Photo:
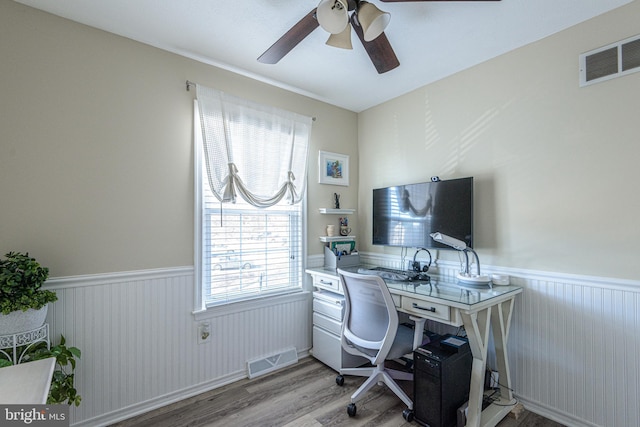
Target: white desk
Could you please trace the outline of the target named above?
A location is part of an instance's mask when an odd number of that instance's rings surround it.
[[[466,331],[473,357],[469,403],[466,427],[493,427],[508,414],[516,403],[512,392],[506,347],[512,313],[516,295],[522,292],[522,288],[515,286],[494,286],[492,290],[461,286],[451,281],[444,280],[436,276],[431,276],[431,284],[424,282],[402,282],[385,280],[399,311],[454,326],[464,326]],[[482,403],[490,330],[492,331],[500,383],[500,399],[482,411]],[[312,268],[305,271],[312,276],[314,286],[334,292],[343,293],[339,279],[335,270],[326,268]],[[357,272],[357,266],[344,269]]]
[[[0,404],[46,404],[56,360],[54,357],[0,368]]]

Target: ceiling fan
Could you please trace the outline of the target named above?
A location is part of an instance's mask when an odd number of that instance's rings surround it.
[[[384,31],[390,20],[390,14],[379,9],[371,2],[356,0],[321,0],[317,7],[307,14],[270,47],[258,58],[259,62],[267,64],[276,64],[315,29],[319,26],[331,34],[326,44],[335,47],[351,49],[351,28],[353,28],[379,74],[387,72],[399,66],[399,62]],[[436,1],[502,1],[500,0],[379,0],[383,2]]]

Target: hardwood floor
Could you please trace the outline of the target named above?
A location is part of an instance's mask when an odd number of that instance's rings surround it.
[[[345,408],[350,401],[350,396],[365,379],[361,377],[346,376],[344,386],[338,386],[335,381],[336,372],[309,356],[293,366],[252,380],[245,379],[113,425],[113,427],[136,427],[147,426],[162,427],[267,426],[288,427],[353,426],[397,427],[420,426],[415,421],[408,424],[401,415],[406,406],[389,390],[384,386],[374,388],[357,405],[357,415],[350,419]],[[562,425],[526,411],[516,419],[509,415],[497,427],[561,427]],[[411,382],[401,382],[406,392],[411,395]]]

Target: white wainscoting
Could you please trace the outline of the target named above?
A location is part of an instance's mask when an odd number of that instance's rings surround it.
[[[523,287],[524,291],[516,300],[508,345],[511,377],[516,397],[530,410],[569,426],[614,427],[640,426],[640,281],[625,280],[483,266],[483,273],[510,275],[512,283]],[[400,268],[400,258],[360,252],[362,262],[394,268]],[[437,261],[433,271],[453,278],[460,267],[457,262]],[[442,333],[442,326],[434,325],[435,332]],[[496,356],[489,354],[489,366]]]
[[[606,279],[559,277],[523,277],[513,281],[526,289],[516,303],[509,348],[513,383],[517,394],[527,406],[534,408],[536,412],[549,416],[555,413],[565,417],[557,420],[567,425],[621,427],[640,426],[640,284]]]
[[[45,287],[56,291],[60,300],[50,305],[47,319],[53,340],[57,342],[63,333],[69,345],[78,346],[83,353],[76,372],[76,386],[82,397],[81,406],[71,409],[71,424],[75,426],[97,426],[106,425],[248,376],[246,361],[292,347],[302,356],[307,355],[311,345],[311,306],[309,292],[303,292],[273,299],[258,308],[221,315],[199,313],[197,321],[192,313],[194,308],[194,279],[192,267],[51,279]],[[204,319],[211,322],[211,340],[202,344],[197,344],[197,324]]]
[[[192,313],[194,296],[192,267],[172,269],[52,279],[47,282],[47,288],[56,290],[60,300],[50,306],[48,318],[54,340],[63,332],[69,343],[84,351],[76,374],[77,388],[84,398],[81,407],[71,409],[72,425],[104,425],[228,383],[246,376],[246,361],[292,346],[304,355],[311,347],[310,326],[311,313],[308,294],[300,293],[263,308],[211,317],[213,340],[204,344],[196,344],[196,321]],[[508,346],[512,380],[516,395],[527,408],[569,426],[629,427],[640,424],[640,282],[489,267],[483,268],[489,273],[507,274],[525,290],[516,300]],[[399,268],[398,257],[361,253],[364,262]],[[458,264],[438,261],[436,270],[445,275],[454,275]],[[323,256],[308,258],[309,266],[322,266]]]

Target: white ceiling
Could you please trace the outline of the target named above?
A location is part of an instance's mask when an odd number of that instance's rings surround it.
[[[252,77],[353,111],[358,112],[534,41],[633,1],[629,0],[523,0],[383,3],[377,0],[370,0],[381,9],[391,13],[391,21],[385,32],[400,62],[400,67],[381,75],[377,73],[356,35],[352,34],[353,50],[344,50],[324,45],[328,35],[320,26],[315,30],[276,65],[260,64],[256,59],[291,27],[319,4],[318,0],[15,0],[21,3],[91,26]]]

